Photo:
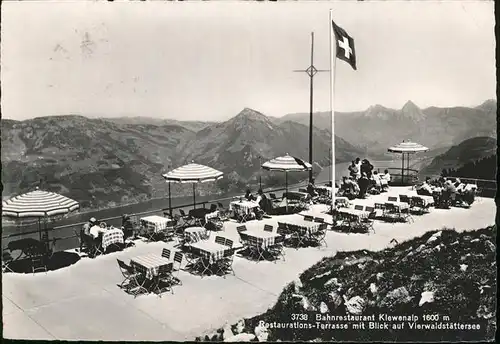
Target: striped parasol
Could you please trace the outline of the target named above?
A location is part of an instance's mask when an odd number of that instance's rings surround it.
[[[193,193],[194,207],[196,207],[196,194],[195,187],[196,183],[202,183],[206,182],[215,181],[223,177],[223,172],[222,172],[210,167],[194,163],[191,163],[175,169],[163,175],[167,182],[189,183],[193,183]],[[169,195],[170,211],[171,209],[171,202],[170,191]]]
[[[388,148],[389,153],[390,152],[397,153],[409,153],[424,152],[428,150],[428,148],[420,144],[413,142],[404,142],[403,140],[403,142],[394,146]]]
[[[410,154],[419,152],[423,152],[428,151],[428,148],[420,144],[413,142],[409,141],[403,142],[394,146],[388,148],[388,151],[394,153],[401,153],[402,155],[401,181],[403,185],[405,184],[404,179],[404,173],[405,167],[404,168],[405,157],[405,153],[407,156],[407,175],[409,175],[409,158]]]
[[[2,216],[6,216],[19,218],[34,217],[48,217],[56,215],[65,214],[80,208],[78,202],[59,194],[40,190],[36,190],[12,198],[6,201],[2,202]]]
[[[275,158],[263,164],[261,168],[272,171],[280,171],[291,172],[307,171],[312,168],[311,164],[306,162],[301,159],[291,156],[287,154],[287,155]]]
[[[217,170],[210,167],[193,163],[191,163],[175,169],[163,175],[163,176],[167,181],[171,181],[183,183],[195,183],[204,182],[215,181],[223,177],[223,172]]]
[[[79,203],[69,198],[56,193],[38,190],[38,187],[36,190],[12,198],[6,201],[2,202],[2,216],[18,218],[38,218],[38,223],[40,238],[42,241],[42,236],[40,224],[40,219],[45,217],[45,231],[47,231],[47,218],[52,216],[66,214],[79,208]]]
[[[285,156],[278,157],[270,160],[262,165],[262,169],[263,168],[270,171],[281,171],[285,172],[286,194],[288,191],[288,185],[287,172],[297,172],[308,171],[312,169],[311,165],[303,160],[286,154]],[[288,198],[286,201],[286,208],[288,212]]]

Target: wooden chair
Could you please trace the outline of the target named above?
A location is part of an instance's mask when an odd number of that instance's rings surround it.
[[[171,251],[169,249],[163,248],[162,251],[162,255],[161,255],[163,258],[170,259]]]
[[[183,209],[179,209],[179,212],[181,216],[181,218],[185,227],[192,226],[194,223],[196,219],[195,219],[190,215],[185,213]]]
[[[220,236],[216,236],[215,241],[215,243],[222,244],[220,245],[225,245],[226,240],[225,238]]]
[[[225,279],[225,274],[231,271],[234,276],[236,274],[235,273],[232,266],[234,258],[235,251],[234,247],[224,251],[224,253],[223,257],[218,263],[217,269],[218,269],[217,273],[222,272]]]
[[[265,225],[264,226],[264,231],[268,232],[272,232],[273,230],[273,226],[267,224]]]
[[[126,292],[134,295],[134,299],[141,291],[149,291],[144,287],[145,281],[142,275],[138,272],[131,266],[127,264],[121,260],[117,259],[118,265],[124,279],[122,283],[118,286],[121,288],[125,288]]]
[[[171,291],[173,295],[172,280],[172,272],[173,262],[165,265],[161,265],[158,270],[158,274],[155,278],[153,282],[154,284],[151,290],[156,293],[160,298],[163,291]]]
[[[229,247],[232,248],[233,246],[233,241],[231,239],[227,239],[226,237],[224,245]]]
[[[245,225],[240,225],[242,226],[237,226],[237,232],[240,232],[238,233],[245,231],[247,231],[247,229]]]
[[[178,285],[182,285],[182,281],[178,278],[180,272],[183,259],[184,256],[182,252],[180,251],[176,251],[174,255],[174,264],[177,263],[178,265],[176,269],[174,265],[172,270],[175,272],[177,272],[175,276],[172,274],[173,283]]]
[[[356,205],[355,204],[354,209],[357,210],[363,211],[364,209],[363,205]]]
[[[325,222],[325,219],[321,217],[315,217],[314,220],[314,222],[323,223]]]
[[[275,238],[275,240],[274,244],[268,247],[268,252],[275,258],[275,262],[279,256],[283,257],[283,260],[285,260],[285,257],[283,252],[284,246],[283,244],[285,239],[283,235],[280,236]]]
[[[304,220],[310,222],[314,221],[314,217],[309,215],[305,215],[304,218]]]
[[[327,245],[327,243],[325,239],[326,235],[327,224],[325,223],[323,223],[319,225],[318,230],[312,233],[311,234],[311,238],[313,241],[314,242],[318,244],[318,248],[319,248],[321,247],[321,243],[324,243],[326,247]]]

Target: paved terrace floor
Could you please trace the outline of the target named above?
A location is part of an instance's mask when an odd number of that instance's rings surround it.
[[[225,278],[217,276],[201,278],[182,271],[179,276],[184,284],[174,289],[176,294],[164,293],[162,299],[154,294],[139,296],[135,299],[116,286],[123,280],[116,263],[117,257],[128,262],[131,257],[152,252],[161,252],[162,247],[172,247],[174,243],[146,243],[138,241],[136,247],[92,259],[83,258],[72,266],[47,273],[27,274],[3,273],[3,314],[4,338],[31,339],[141,341],[154,340],[163,341],[192,340],[199,335],[209,333],[228,322],[233,323],[244,317],[250,317],[262,313],[274,304],[285,285],[297,278],[300,273],[324,257],[333,255],[338,251],[366,249],[379,250],[388,247],[391,239],[395,238],[400,242],[444,226],[462,231],[481,228],[493,224],[496,210],[493,199],[479,199],[468,209],[455,208],[448,210],[432,209],[430,214],[414,216],[415,222],[407,224],[393,224],[375,221],[375,234],[348,234],[329,231],[326,238],[329,247],[315,248],[285,249],[285,259],[277,262],[253,262],[237,256],[234,261],[235,276],[229,275]],[[293,220],[301,215],[285,215],[263,220],[246,222],[247,227],[262,227],[266,223],[276,226],[278,220]],[[226,222],[223,235],[237,240],[236,222]],[[374,201],[387,198],[388,193],[372,197]],[[320,211],[322,206],[314,206],[313,211]],[[400,190],[393,188],[392,193],[398,194]]]

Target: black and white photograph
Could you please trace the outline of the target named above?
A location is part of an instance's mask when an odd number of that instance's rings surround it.
[[[426,1],[3,1],[1,8],[1,52],[2,314],[4,339],[77,341],[252,342],[441,342],[494,341],[496,331],[497,279],[496,247],[497,179],[497,125],[495,13],[493,1]]]

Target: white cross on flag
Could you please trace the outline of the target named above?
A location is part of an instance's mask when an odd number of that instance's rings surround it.
[[[353,69],[356,70],[356,58],[355,51],[354,42],[353,38],[348,35],[345,30],[338,26],[332,20],[332,25],[335,38],[336,46],[336,57],[350,64]]]

